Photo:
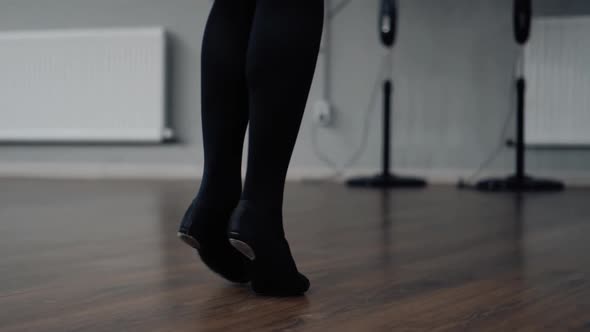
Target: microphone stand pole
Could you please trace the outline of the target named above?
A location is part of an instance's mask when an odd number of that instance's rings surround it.
[[[393,85],[393,47],[389,47],[388,65],[388,74],[383,83],[383,122],[382,145],[382,169],[380,174],[374,176],[366,177],[354,178],[347,181],[347,185],[351,187],[380,188],[384,189],[389,188],[419,188],[427,185],[426,181],[422,179],[414,177],[400,177],[392,173],[391,168],[391,121],[392,107]]]
[[[524,46],[520,46],[520,50],[519,63],[516,74],[517,102],[516,140],[515,147],[516,161],[515,174],[506,178],[500,179],[488,179],[478,182],[475,186],[479,191],[496,192],[508,191],[511,192],[528,192],[559,191],[565,188],[564,184],[558,181],[546,179],[540,179],[527,176],[525,171],[526,167],[526,158],[525,154],[526,150],[525,141],[525,115],[526,81],[524,73]]]

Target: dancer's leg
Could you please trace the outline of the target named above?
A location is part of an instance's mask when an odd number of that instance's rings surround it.
[[[203,178],[199,192],[183,218],[179,236],[188,243],[198,249],[202,260],[214,271],[231,281],[244,282],[250,280],[246,272],[244,259],[228,242],[226,232],[230,215],[240,199],[242,186],[241,181],[241,162],[244,137],[248,119],[248,93],[245,73],[247,52],[255,6],[255,0],[216,0],[214,4],[207,23],[202,48],[202,121],[205,161]]]
[[[282,222],[282,204],[285,179],[306,104],[314,73],[320,44],[323,24],[323,0],[258,0],[247,58],[247,80],[250,93],[250,121],[248,167],[242,199],[232,218],[229,235],[233,244],[245,254],[254,260],[253,264],[252,287],[259,293],[271,295],[298,295],[309,289],[309,281],[298,272],[285,239]]]

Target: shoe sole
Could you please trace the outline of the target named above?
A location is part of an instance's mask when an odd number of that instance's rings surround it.
[[[257,258],[255,252],[252,247],[245,242],[234,237],[240,237],[239,234],[235,233],[230,233],[230,236],[229,241],[232,246],[251,261],[253,261]]]
[[[178,231],[177,235],[179,239],[189,246],[197,250],[200,250],[201,247],[199,242],[196,239],[189,235],[179,232]]]

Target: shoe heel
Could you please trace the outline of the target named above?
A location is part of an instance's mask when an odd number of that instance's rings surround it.
[[[243,240],[241,238],[240,234],[234,232],[230,232],[229,237],[229,241],[232,246],[251,261],[253,261],[256,259],[256,255],[254,249],[247,243]]]

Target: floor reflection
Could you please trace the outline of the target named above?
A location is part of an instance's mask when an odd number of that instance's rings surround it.
[[[392,269],[395,268],[394,253],[395,249],[394,244],[394,237],[395,233],[394,224],[394,215],[392,214],[394,202],[393,200],[395,199],[390,190],[382,190],[380,193],[379,202],[380,206],[379,213],[379,218],[381,221],[380,227],[381,237],[381,262],[383,262],[383,268],[385,273],[392,273]]]

